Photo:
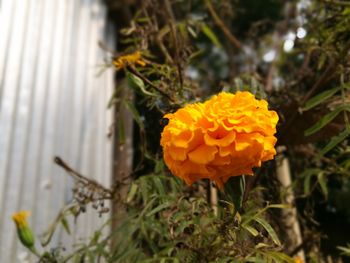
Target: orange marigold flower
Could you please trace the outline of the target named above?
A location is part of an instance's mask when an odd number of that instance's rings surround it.
[[[139,51],[134,52],[134,53],[122,56],[119,57],[114,60],[113,63],[117,70],[119,70],[123,68],[128,64],[135,65],[145,66],[146,64],[146,63],[142,58],[141,52]]]
[[[174,175],[181,178],[190,185],[197,180],[204,178],[208,178],[213,181],[221,188],[226,181],[232,176],[247,175],[253,175],[252,167],[260,167],[262,162],[273,159],[276,153],[274,146],[277,140],[275,136],[278,117],[277,112],[268,110],[268,103],[264,100],[258,100],[249,92],[238,92],[234,94],[223,92],[202,103],[189,104],[173,113],[167,114],[163,117],[169,119],[169,123],[165,126],[161,136],[161,142],[165,163]]]

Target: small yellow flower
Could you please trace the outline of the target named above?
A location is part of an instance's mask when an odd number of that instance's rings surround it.
[[[22,228],[28,226],[27,219],[27,217],[29,217],[31,213],[28,211],[21,211],[14,213],[12,216],[12,218],[18,228]]]
[[[301,259],[302,258],[298,256],[294,258],[294,262],[297,263],[303,263],[305,262]]]
[[[27,221],[27,217],[31,215],[29,211],[20,211],[15,213],[11,216],[16,225],[17,229],[18,236],[20,240],[24,246],[30,249],[33,249],[35,241],[34,238],[33,234],[29,226]]]
[[[161,137],[161,142],[165,162],[173,174],[181,178],[189,185],[202,178],[207,178],[213,181],[221,188],[226,181],[232,176],[247,175],[253,175],[252,167],[260,167],[262,162],[272,159],[276,153],[274,146],[277,140],[275,136],[278,117],[277,112],[268,110],[268,103],[264,100],[258,100],[249,92],[238,92],[234,94],[223,92],[202,103],[189,104],[175,112],[164,116],[170,121],[164,128]]]
[[[129,64],[132,65],[136,65],[145,66],[146,64],[146,63],[142,58],[141,52],[139,51],[134,52],[134,53],[122,56],[119,57],[114,60],[113,63],[117,70],[119,70],[125,67]]]

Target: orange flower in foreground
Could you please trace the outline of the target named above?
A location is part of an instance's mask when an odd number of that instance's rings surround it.
[[[127,64],[145,66],[146,64],[146,62],[142,59],[141,52],[139,51],[137,51],[133,53],[128,55],[121,56],[117,58],[113,61],[113,63],[117,70],[119,70],[125,67]]]
[[[189,185],[195,181],[204,178],[208,178],[213,181],[221,188],[226,181],[232,176],[247,175],[253,175],[252,167],[260,167],[262,162],[273,159],[276,153],[274,146],[277,140],[275,136],[278,117],[277,112],[268,110],[268,103],[264,100],[258,100],[249,92],[238,92],[234,94],[223,92],[202,103],[189,104],[173,113],[167,114],[163,117],[169,119],[169,123],[165,126],[161,136],[161,144],[163,148],[165,163],[174,175],[180,177]]]

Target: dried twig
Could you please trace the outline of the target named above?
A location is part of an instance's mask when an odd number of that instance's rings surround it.
[[[182,67],[180,61],[180,57],[179,48],[180,50],[179,44],[178,37],[175,25],[175,17],[172,10],[171,5],[168,0],[166,0],[164,1],[165,5],[165,9],[167,14],[169,18],[169,22],[170,30],[171,33],[173,38],[176,56],[175,62],[177,67],[178,75],[180,83],[181,88],[183,88],[183,84]]]
[[[92,185],[112,195],[113,197],[113,191],[112,191],[109,189],[104,187],[104,186],[97,182],[92,179],[86,177],[74,170],[65,162],[59,157],[56,156],[54,159],[54,162],[65,170],[71,175],[80,181],[84,183]]]
[[[216,12],[211,2],[211,0],[205,0],[205,3],[207,8],[214,20],[214,21],[217,25],[221,29],[228,39],[236,48],[241,49],[243,47],[239,40],[234,36],[221,19]]]

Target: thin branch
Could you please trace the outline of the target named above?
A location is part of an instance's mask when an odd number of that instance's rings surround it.
[[[173,98],[172,98],[166,93],[161,89],[155,85],[149,80],[146,78],[141,74],[131,65],[127,65],[126,68],[127,70],[133,74],[141,79],[151,87],[160,93],[170,101],[173,102],[175,102]]]
[[[93,185],[98,188],[112,195],[113,195],[113,193],[110,189],[106,188],[102,185],[97,182],[82,175],[76,171],[71,168],[67,163],[63,161],[60,157],[56,156],[54,159],[54,162],[65,170],[71,175],[79,180],[88,184]]]
[[[158,44],[161,51],[165,57],[166,59],[169,63],[173,63],[173,60],[163,42],[163,40],[164,36],[170,32],[170,27],[167,25],[160,30],[159,31],[156,38],[157,44]]]
[[[175,24],[175,18],[171,5],[168,0],[166,0],[164,1],[165,5],[165,9],[167,14],[169,18],[169,23],[170,31],[172,35],[174,43],[175,50],[176,56],[175,63],[177,68],[178,74],[179,79],[181,88],[183,88],[183,82],[182,69],[181,65],[180,60],[179,43],[176,29]]]
[[[221,19],[216,12],[211,2],[211,0],[205,0],[205,3],[207,8],[214,20],[214,21],[220,29],[221,29],[228,39],[236,48],[241,49],[243,47],[239,40],[234,36]]]

